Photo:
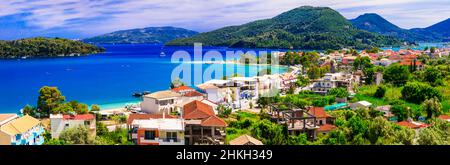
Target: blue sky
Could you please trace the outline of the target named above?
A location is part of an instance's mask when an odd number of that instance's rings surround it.
[[[445,0],[0,0],[0,39],[13,39],[37,36],[76,38],[84,38],[119,30],[157,26],[176,26],[203,32],[212,30],[226,26],[243,24],[255,20],[269,18],[294,8],[305,5],[330,7],[338,11],[348,19],[354,18],[364,13],[378,13],[393,23],[403,28],[426,27],[446,19],[450,16],[450,0]]]

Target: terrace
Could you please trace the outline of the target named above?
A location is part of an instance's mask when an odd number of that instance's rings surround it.
[[[319,127],[316,122],[317,118],[313,115],[309,113],[306,109],[299,108],[291,104],[272,104],[269,109],[269,113],[271,116],[273,121],[275,121],[280,124],[286,124],[289,134],[294,135],[298,135],[302,133],[306,133],[309,139],[316,139],[316,132]]]

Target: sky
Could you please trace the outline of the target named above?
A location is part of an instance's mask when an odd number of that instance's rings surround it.
[[[345,18],[352,19],[364,13],[376,13],[402,28],[408,29],[413,28],[424,28],[449,18],[450,14],[450,0],[444,0],[0,0],[0,39],[7,40],[39,36],[54,37],[61,37],[75,39],[81,39],[120,30],[148,27],[173,26],[185,28],[201,32],[205,32],[232,25],[238,25],[260,19],[270,18],[289,10],[303,5],[330,7],[340,12]]]

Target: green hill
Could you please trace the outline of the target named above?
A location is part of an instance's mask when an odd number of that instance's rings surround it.
[[[196,42],[200,42],[205,45],[214,46],[244,47],[247,48],[284,48],[307,49],[332,49],[349,48],[349,47],[361,49],[375,46],[379,47],[386,46],[401,45],[400,41],[392,37],[388,37],[354,28],[351,23],[335,10],[327,7],[316,7],[304,6],[288,11],[270,19],[260,20],[237,26],[232,26],[223,28],[209,32],[199,34],[189,38],[181,39],[176,39],[166,44],[169,45],[192,45]]]
[[[404,40],[412,42],[421,41],[426,41],[430,42],[437,41],[441,41],[442,37],[431,32],[427,30],[419,29],[411,30],[403,29],[393,24],[377,14],[372,13],[368,13],[357,17],[357,18],[350,20],[352,22],[353,26],[359,29],[377,33],[387,36],[392,36]]]
[[[163,44],[171,40],[178,38],[183,38],[190,37],[198,33],[198,32],[193,31],[181,28],[171,27],[148,27],[150,28],[136,29],[118,31],[91,38],[85,39],[83,41],[88,43],[103,44],[128,44],[133,43],[137,44],[141,43],[154,44]]]
[[[82,42],[59,38],[43,38],[39,37],[37,38],[33,38],[16,40],[12,41],[0,41],[0,58],[10,58],[33,57],[48,57],[71,56],[75,56],[91,54],[99,53],[104,51],[104,49],[88,44]]]

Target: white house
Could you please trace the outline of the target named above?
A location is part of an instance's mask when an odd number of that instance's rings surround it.
[[[132,140],[139,145],[184,145],[185,141],[184,137],[185,127],[184,120],[180,118],[168,118],[162,117],[164,118],[144,119],[137,119],[133,120],[130,126],[132,131]]]
[[[238,88],[238,100],[236,103],[237,107],[242,108],[250,108],[250,103],[254,105],[256,101],[259,97],[259,84],[257,80],[258,79],[247,77],[233,77],[235,78],[231,78],[231,80],[234,84],[234,86]]]
[[[354,110],[359,109],[368,109],[371,105],[372,107],[372,103],[371,103],[367,101],[358,101],[360,102],[352,103],[350,106],[350,108]]]
[[[67,115],[57,114],[55,115],[51,114],[50,116],[51,128],[51,132],[52,138],[59,138],[60,134],[65,130],[69,128],[72,128],[80,126],[85,126],[87,127],[89,131],[91,136],[94,137],[96,136],[96,120],[94,115],[92,114],[87,114]]]
[[[281,88],[281,79],[279,75],[278,74],[276,75],[266,75],[254,77],[257,80],[259,89],[258,90],[259,96],[273,96],[270,94],[274,94],[279,93],[279,91]]]
[[[234,104],[237,100],[239,97],[239,88],[235,87],[235,84],[230,80],[211,80],[197,86],[198,88],[207,94],[207,99],[215,103],[219,104],[223,103],[228,104]]]
[[[178,93],[168,90],[164,91],[161,91],[153,93],[146,95],[144,95],[143,100],[141,103],[141,110],[146,113],[153,114],[169,113],[177,111],[176,105],[180,103],[180,100],[182,95]]]
[[[340,72],[341,73],[328,73],[322,78],[314,82],[313,85],[312,91],[319,94],[327,94],[330,89],[340,87],[348,88],[349,87],[354,83],[355,79],[354,79],[352,74],[348,74]]]
[[[201,93],[196,91],[196,90],[190,87],[186,86],[179,86],[181,87],[173,88],[172,91],[180,94],[181,96],[179,104],[180,108],[181,107],[185,104],[186,104],[195,100],[199,100],[199,101],[204,99],[204,94]]]

